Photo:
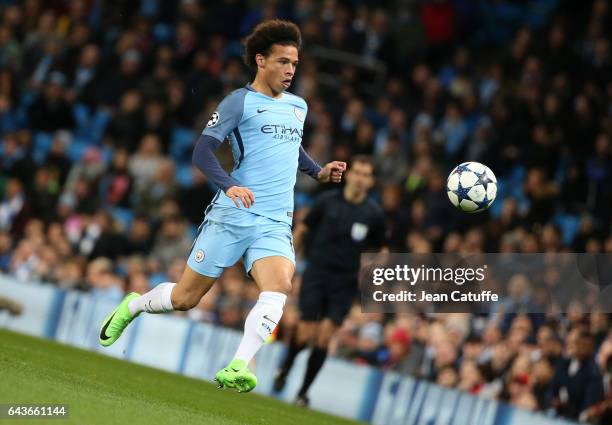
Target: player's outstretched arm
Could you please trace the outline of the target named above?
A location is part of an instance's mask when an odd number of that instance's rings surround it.
[[[332,182],[337,183],[341,182],[342,176],[346,168],[346,163],[339,161],[332,161],[325,165],[319,172],[317,176],[317,180],[322,183]]]
[[[299,170],[309,175],[322,183],[330,182],[339,183],[342,177],[342,173],[346,170],[346,163],[339,161],[333,161],[327,164],[322,169],[306,152],[301,145],[300,147],[299,158]]]

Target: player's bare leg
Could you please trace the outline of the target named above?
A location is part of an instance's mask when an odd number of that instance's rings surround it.
[[[205,276],[197,273],[187,266],[179,282],[175,283],[169,282],[161,283],[150,291],[142,295],[135,293],[128,294],[119,305],[104,321],[101,329],[99,343],[104,346],[110,346],[118,339],[126,327],[142,312],[153,313],[153,314],[170,312],[176,310],[188,310],[195,307],[216,281],[216,278]]]
[[[272,333],[281,319],[286,298],[291,289],[291,282],[294,272],[294,264],[286,258],[281,256],[272,256],[259,259],[254,262],[251,271],[252,276],[261,290],[259,299],[246,318],[243,337],[233,360],[228,366],[217,373],[215,378],[221,387],[235,388],[240,392],[248,392],[255,388],[257,381],[256,377],[248,368],[248,364]]]
[[[218,278],[201,275],[187,266],[186,266],[180,281],[176,285],[172,291],[171,296],[172,305],[174,310],[179,310],[186,311],[196,306],[202,298],[212,287]]]

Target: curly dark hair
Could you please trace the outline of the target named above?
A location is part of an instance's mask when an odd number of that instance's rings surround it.
[[[283,20],[275,19],[263,22],[257,25],[254,30],[244,41],[245,49],[244,62],[250,69],[257,70],[257,65],[255,59],[256,54],[268,55],[271,49],[274,44],[287,45],[292,45],[300,49],[302,41],[300,30],[296,24]]]

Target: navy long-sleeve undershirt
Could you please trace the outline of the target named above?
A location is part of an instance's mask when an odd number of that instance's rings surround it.
[[[206,175],[206,177],[225,192],[232,186],[239,186],[238,182],[231,178],[221,166],[213,151],[220,146],[222,142],[211,136],[201,135],[194,149],[192,157],[192,163],[201,171]]]
[[[321,168],[308,154],[303,148],[304,147],[300,146],[298,164],[298,168],[299,170],[316,179],[317,179],[318,175],[321,170]]]

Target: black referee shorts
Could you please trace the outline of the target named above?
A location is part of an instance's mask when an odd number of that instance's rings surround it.
[[[336,325],[340,326],[347,315],[357,295],[358,291],[357,275],[351,273],[347,274],[335,273],[327,269],[309,265],[306,269],[302,281],[299,297],[299,306],[301,313],[301,320],[306,321],[319,321],[325,318],[331,319]]]

